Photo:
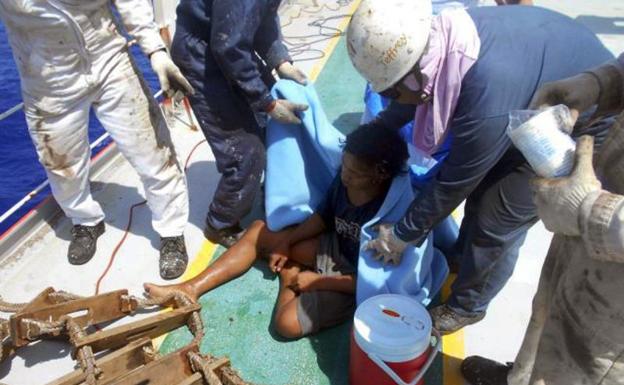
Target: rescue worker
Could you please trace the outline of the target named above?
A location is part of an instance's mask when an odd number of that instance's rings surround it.
[[[582,137],[577,144],[577,159],[575,169],[569,177],[554,179],[539,179],[534,182],[535,198],[539,215],[547,229],[555,233],[543,267],[537,292],[534,298],[532,316],[520,350],[513,365],[505,365],[477,356],[467,358],[462,365],[462,371],[469,383],[483,385],[569,384],[606,385],[622,384],[624,380],[624,279],[624,109],[624,54],[617,60],[576,76],[544,85],[534,97],[531,108],[564,103],[578,112],[598,105],[596,116],[622,110],[593,162],[598,175],[597,179],[592,162],[592,137]]]
[[[428,0],[409,1],[401,0],[384,1],[364,0],[354,15],[347,32],[349,54],[355,67],[372,85],[374,90],[395,100],[370,123],[397,130],[411,119],[415,119],[413,144],[427,155],[444,148],[449,151],[434,177],[424,183],[403,219],[395,225],[381,225],[377,238],[367,244],[386,260],[397,263],[408,242],[419,246],[433,227],[450,214],[466,199],[465,213],[450,262],[459,264],[458,276],[452,287],[452,293],[447,302],[430,310],[435,327],[445,334],[482,320],[490,302],[511,276],[527,231],[538,219],[529,184],[534,173],[519,151],[512,145],[506,134],[509,110],[526,108],[537,88],[545,82],[561,79],[590,68],[613,57],[592,32],[568,17],[543,8],[522,6],[482,7],[442,11],[440,15],[431,18],[431,6]]]
[[[79,265],[87,262],[95,255],[97,238],[105,231],[104,214],[100,205],[92,198],[89,185],[90,150],[87,132],[90,108],[116,143],[121,152],[137,171],[144,185],[148,204],[152,211],[152,225],[161,236],[159,274],[166,279],[176,278],[184,272],[188,260],[183,234],[188,216],[188,201],[185,177],[177,159],[164,117],[132,60],[127,41],[119,30],[112,6],[118,13],[123,26],[148,56],[165,92],[171,94],[175,91],[193,92],[191,87],[169,57],[154,21],[151,5],[147,0],[46,0],[0,1],[0,17],[5,25],[20,76],[26,121],[40,160],[46,171],[53,195],[60,206],[74,224],[68,252],[69,263]]]
[[[292,61],[282,41],[277,11],[281,0],[182,0],[177,9],[177,28],[172,47],[172,58],[197,91],[190,99],[193,110],[216,159],[216,164],[221,177],[209,208],[204,235],[211,241],[230,248],[242,234],[240,220],[251,210],[254,198],[259,188],[266,161],[265,147],[263,141],[267,115],[282,122],[296,124],[300,123],[297,113],[308,108],[285,100],[275,100],[270,94],[270,88],[275,81],[271,71],[275,68],[279,77],[291,79],[305,85],[307,80],[305,74],[292,65]]]

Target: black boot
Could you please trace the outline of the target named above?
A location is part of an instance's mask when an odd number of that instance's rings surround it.
[[[435,328],[443,334],[449,334],[461,329],[466,326],[473,324],[481,320],[485,317],[485,312],[477,313],[473,315],[463,315],[455,311],[448,305],[444,304],[431,309],[429,312],[432,318],[434,328]]]
[[[71,265],[81,265],[87,263],[94,255],[96,251],[96,245],[98,237],[103,234],[105,230],[105,226],[103,220],[94,226],[74,225],[71,231],[72,238],[68,250],[68,260]]]
[[[243,235],[244,231],[238,224],[233,226],[221,229],[217,229],[214,227],[207,221],[206,226],[204,230],[204,234],[205,238],[216,244],[219,244],[226,248],[229,248],[235,244]]]
[[[465,379],[472,385],[508,385],[507,377],[512,368],[512,363],[504,364],[478,356],[471,356],[464,360],[461,365],[461,372]]]
[[[178,236],[176,237],[162,237],[161,240],[160,250],[159,269],[161,277],[166,280],[170,280],[180,277],[185,272],[188,262],[188,257],[183,236]]]

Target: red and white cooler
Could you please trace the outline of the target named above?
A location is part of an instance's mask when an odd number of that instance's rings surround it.
[[[383,294],[368,299],[359,305],[355,313],[350,353],[349,385],[422,385],[424,375],[430,366],[441,346],[441,338],[438,332],[432,328],[432,321],[425,307],[419,302],[407,296],[392,294]],[[436,339],[435,346],[432,345],[432,332]]]

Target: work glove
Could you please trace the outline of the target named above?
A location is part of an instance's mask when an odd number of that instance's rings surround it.
[[[409,244],[398,238],[394,233],[394,225],[390,224],[380,224],[373,229],[379,232],[377,238],[368,241],[364,246],[364,250],[373,250],[373,258],[376,260],[382,260],[383,264],[387,264],[391,262],[396,265],[397,265],[401,262],[402,254]]]
[[[620,192],[624,191],[624,114],[620,114],[617,118],[615,124],[612,125],[606,137],[602,143],[599,153],[596,154],[597,158],[595,161],[596,169],[600,171],[600,178],[604,183],[603,188],[609,191],[615,191]]]
[[[307,77],[303,71],[296,67],[292,64],[287,61],[278,66],[276,70],[278,75],[282,79],[289,79],[294,81],[302,85],[307,85]]]
[[[573,121],[576,122],[579,114],[597,103],[600,95],[600,85],[595,76],[587,73],[583,73],[572,77],[544,84],[534,95],[530,103],[529,109],[538,109],[559,104],[563,104],[570,108]]]
[[[151,65],[159,80],[162,89],[166,96],[170,98],[174,98],[178,101],[182,99],[184,95],[190,95],[194,94],[194,89],[171,59],[168,53],[163,50],[153,52],[150,56]]]
[[[596,177],[593,167],[593,136],[584,136],[578,139],[575,157],[575,165],[570,176],[561,178],[537,178],[532,181],[533,189],[535,193],[534,197],[539,216],[547,229],[555,233],[571,236],[580,236],[579,218],[581,205],[588,195],[601,190],[601,184]]]
[[[270,117],[280,122],[288,124],[301,124],[301,119],[295,114],[298,112],[304,111],[308,109],[308,105],[302,104],[293,103],[287,100],[282,99],[278,99],[273,101],[267,110]]]

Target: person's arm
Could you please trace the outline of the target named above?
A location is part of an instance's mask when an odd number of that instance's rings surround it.
[[[159,80],[162,89],[168,97],[174,97],[177,91],[185,94],[193,94],[194,90],[190,84],[182,74],[178,67],[174,64],[166,50],[165,45],[158,31],[153,15],[151,3],[146,0],[114,0],[114,3],[120,15],[125,28],[129,35],[136,39],[144,54],[150,58],[151,65]]]
[[[260,26],[254,42],[255,50],[266,63],[271,70],[275,69],[281,79],[289,79],[303,85],[307,85],[307,77],[304,72],[292,64],[292,60],[285,45],[283,43],[279,18],[277,14],[277,9],[271,9],[265,17]]]
[[[611,262],[624,263],[624,196],[615,194],[603,190],[596,194],[593,194],[585,199],[581,207],[580,220],[579,219],[581,233],[587,250],[591,258],[598,260]]]
[[[371,121],[365,124],[370,125],[379,125],[385,128],[390,129],[398,130],[408,123],[413,120],[415,116],[416,106],[408,104],[403,104],[393,101]]]
[[[315,237],[324,232],[326,228],[325,223],[320,215],[315,213],[296,227],[287,238],[286,238],[272,250],[269,256],[269,269],[276,273],[280,272],[288,260],[291,246],[292,246],[301,241]]]
[[[318,236],[326,230],[326,226],[322,216],[316,213],[314,213],[295,228],[292,232],[288,238],[287,242],[289,246],[293,245],[304,240],[312,238]]]
[[[148,56],[157,51],[167,49],[160,35],[154,19],[153,9],[150,1],[146,0],[112,0],[119,13],[122,22],[126,31],[132,38],[136,39],[137,43],[145,55]]]
[[[575,237],[582,236],[589,257],[603,261],[624,263],[624,196],[611,193],[602,189],[601,183],[596,177],[593,167],[593,136],[583,136],[578,139],[573,170],[569,176],[560,178],[536,178],[532,183],[535,194],[535,201],[539,215],[547,229],[555,233]]]
[[[594,105],[598,105],[596,116],[604,115],[613,112],[624,110],[624,53],[619,58],[572,77],[544,84],[538,90],[533,97],[529,109],[536,109],[547,106],[552,106],[558,104],[566,104],[576,116]]]
[[[256,50],[260,56],[266,63],[270,69],[277,69],[279,65],[285,62],[292,62],[292,60],[285,45],[283,44],[281,30],[279,22],[279,18],[276,10],[269,13],[262,22],[256,35],[254,45]]]
[[[591,70],[587,71],[588,75],[593,76],[598,84],[598,95],[596,103],[598,106],[596,115],[603,115],[614,112],[620,111],[624,109],[624,54],[620,54],[619,58]]]
[[[505,133],[507,122],[507,115],[487,118],[464,122],[453,122],[451,128],[452,141],[449,153],[442,165],[436,177],[426,184],[411,204],[406,214],[394,227],[394,235],[403,241],[412,243],[419,246],[423,243],[431,229],[450,214],[476,187],[509,148],[510,142]]]
[[[333,214],[335,211],[335,202],[338,189],[340,185],[340,171],[328,189],[325,196],[312,215],[294,229],[291,234],[272,250],[269,259],[269,268],[274,272],[280,272],[283,267],[288,260],[291,246],[301,241],[317,236],[326,231],[334,229]]]
[[[254,45],[254,40],[258,33],[262,23],[263,7],[265,2],[257,0],[229,0],[213,2],[211,36],[210,43],[213,56],[225,77],[238,89],[242,92],[251,108],[257,112],[265,112],[272,118],[283,123],[296,125],[302,123],[298,115],[309,107],[304,104],[298,104],[282,99],[274,99],[271,95],[267,86],[263,81],[261,72],[255,59],[256,52]]]
[[[324,276],[312,271],[305,271],[298,274],[290,286],[295,292],[324,291],[332,291],[350,294],[355,294],[356,286],[356,280],[354,275]]]
[[[270,94],[268,88],[262,80],[260,71],[254,59],[255,52],[254,47],[254,38],[260,26],[262,13],[262,1],[237,0],[213,1],[211,24],[211,38],[210,42],[212,53],[221,70],[227,79],[235,85],[243,93],[252,109],[258,112],[267,111],[275,99]]]

